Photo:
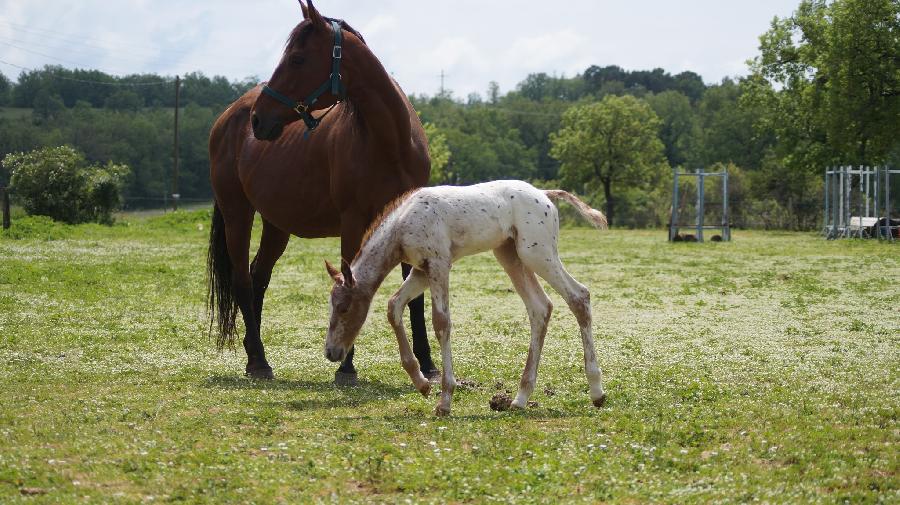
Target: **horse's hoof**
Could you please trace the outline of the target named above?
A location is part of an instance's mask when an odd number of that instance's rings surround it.
[[[248,368],[244,371],[246,376],[254,379],[269,380],[274,379],[274,374],[272,368],[268,366],[264,367],[254,368]]]
[[[430,370],[422,372],[425,378],[432,382],[438,382],[441,378],[442,373],[440,369],[435,368]]]
[[[431,390],[431,383],[426,381],[421,387],[417,388],[420,393],[425,397],[429,397]]]
[[[344,372],[338,369],[335,373],[334,383],[338,386],[354,386],[358,385],[358,376],[357,372]]]
[[[607,396],[604,392],[599,398],[593,399],[593,404],[597,409],[602,408],[605,404]]]
[[[437,405],[434,410],[434,415],[440,417],[444,417],[449,415],[450,413],[450,408],[448,407],[444,407],[440,405]]]

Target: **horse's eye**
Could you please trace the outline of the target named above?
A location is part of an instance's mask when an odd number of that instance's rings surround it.
[[[290,59],[290,63],[295,66],[299,66],[302,65],[305,60],[303,57],[298,55],[299,56],[292,56]]]

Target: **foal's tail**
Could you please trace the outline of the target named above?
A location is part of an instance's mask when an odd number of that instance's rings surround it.
[[[545,195],[555,202],[561,200],[565,201],[575,207],[578,211],[590,224],[599,229],[607,229],[608,225],[606,217],[603,213],[598,210],[592,208],[574,195],[562,190],[544,190]]]
[[[214,206],[211,225],[207,261],[207,275],[208,293],[207,306],[210,323],[210,331],[212,335],[214,325],[217,331],[216,342],[220,350],[227,345],[233,346],[235,338],[235,322],[237,311],[237,307],[232,288],[232,267],[227,248],[224,219],[217,202]]]

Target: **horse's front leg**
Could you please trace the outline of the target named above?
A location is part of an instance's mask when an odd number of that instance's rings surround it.
[[[398,343],[402,366],[411,379],[417,390],[426,396],[430,393],[431,386],[429,381],[424,376],[420,368],[420,364],[410,347],[403,320],[404,307],[412,299],[421,295],[428,284],[427,276],[420,270],[414,270],[407,277],[400,289],[393,295],[388,304],[388,319],[395,333]]]
[[[435,333],[441,348],[442,365],[443,369],[442,376],[442,391],[438,402],[433,413],[439,416],[449,415],[451,406],[452,397],[456,384],[452,366],[452,355],[450,343],[451,325],[449,303],[449,275],[450,265],[441,265],[431,264],[429,274],[429,283],[432,301],[432,319]]]

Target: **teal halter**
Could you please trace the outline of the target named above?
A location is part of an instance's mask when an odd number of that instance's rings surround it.
[[[331,25],[334,31],[334,43],[332,53],[332,70],[328,79],[314,91],[304,101],[296,101],[278,92],[267,85],[263,85],[262,92],[294,110],[304,122],[308,133],[317,128],[324,116],[316,118],[311,115],[309,110],[323,94],[330,90],[333,95],[339,98],[335,105],[344,97],[346,91],[341,80],[340,69],[340,64],[342,57],[342,28],[337,20],[330,19]],[[326,113],[330,112],[334,105]]]

